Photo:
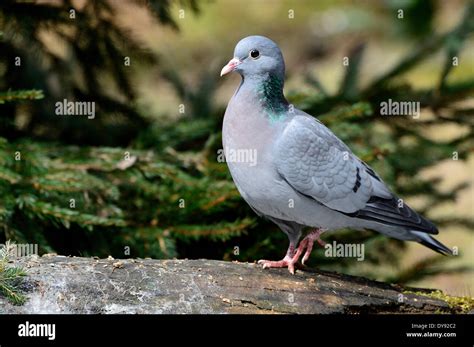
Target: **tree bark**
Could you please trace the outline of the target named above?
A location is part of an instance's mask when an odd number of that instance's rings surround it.
[[[265,314],[292,313],[308,314],[317,313],[329,314],[334,313],[451,313],[456,311],[447,302],[427,296],[406,292],[407,288],[357,277],[317,270],[298,271],[294,276],[285,269],[263,269],[257,264],[208,260],[167,260],[133,259],[122,260],[70,257],[52,255],[40,257],[36,256],[20,258],[13,261],[13,265],[25,267],[28,274],[20,288],[28,297],[27,303],[17,307],[0,295],[0,313],[79,313],[102,314],[125,313],[154,314],[261,313]],[[430,292],[424,288],[411,291],[421,291]]]

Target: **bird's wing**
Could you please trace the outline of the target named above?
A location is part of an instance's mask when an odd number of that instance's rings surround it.
[[[397,197],[393,195],[385,184],[372,169],[351,152],[349,148],[326,127],[314,118],[309,116],[297,115],[289,122],[275,146],[276,167],[280,175],[298,192],[313,199],[331,209],[335,210],[351,217],[375,221],[385,224],[418,230],[430,233],[437,233],[436,227],[403,203],[400,203]]]

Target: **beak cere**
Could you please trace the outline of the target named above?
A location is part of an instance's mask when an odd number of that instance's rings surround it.
[[[234,58],[230,60],[227,65],[224,66],[221,71],[220,76],[222,76],[228,74],[228,73],[233,71],[238,65],[242,63],[242,61],[241,60],[237,58]]]

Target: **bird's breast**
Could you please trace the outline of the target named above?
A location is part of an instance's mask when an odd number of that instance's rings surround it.
[[[234,97],[228,105],[223,122],[223,149],[226,161],[233,179],[243,198],[251,205],[260,210],[257,205],[271,206],[274,201],[281,200],[278,184],[281,179],[276,170],[272,153],[275,141],[281,129],[281,125],[270,122],[259,107],[248,107]]]
[[[223,124],[223,148],[227,162],[231,170],[237,167],[251,171],[255,171],[272,165],[273,159],[271,154],[275,139],[277,139],[281,126],[278,124],[272,124],[265,116],[261,108],[251,104],[245,103],[241,103],[234,97],[230,101],[225,114]]]

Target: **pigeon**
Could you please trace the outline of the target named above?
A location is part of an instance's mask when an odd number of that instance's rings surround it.
[[[316,118],[296,108],[287,101],[283,93],[285,73],[285,65],[281,50],[275,42],[263,36],[249,36],[239,41],[234,50],[234,57],[221,69],[221,77],[233,71],[241,75],[241,82],[229,102],[224,115],[222,132],[224,156],[236,187],[243,198],[257,214],[275,223],[289,237],[289,247],[283,259],[279,261],[261,260],[257,262],[265,268],[287,268],[293,274],[297,268],[303,268],[311,253],[315,240],[323,247],[326,243],[320,238],[324,232],[345,228],[356,230],[371,229],[396,239],[415,241],[442,254],[449,255],[453,252],[430,235],[439,233],[437,227],[430,221],[413,210],[390,190],[379,175],[368,165],[360,159],[332,132]],[[298,243],[303,229],[308,227],[312,230]]]

